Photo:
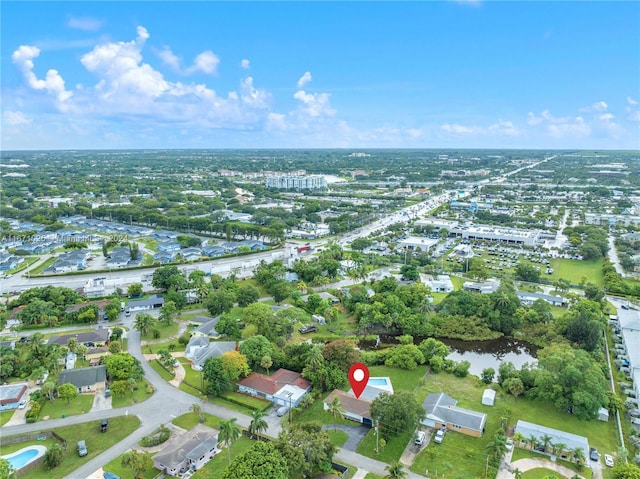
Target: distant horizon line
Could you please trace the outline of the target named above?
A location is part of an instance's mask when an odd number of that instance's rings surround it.
[[[449,151],[453,150],[466,151],[537,151],[560,152],[627,152],[640,153],[640,149],[624,149],[562,148],[550,149],[552,148],[515,148],[485,147],[474,148],[472,147],[328,147],[324,148],[316,147],[312,148],[298,147],[270,147],[248,148],[227,147],[197,148],[95,148],[90,149],[76,148],[27,149],[0,149],[0,154],[19,152],[48,152],[52,151],[61,152],[91,151],[98,152],[137,151],[248,151],[400,151]]]

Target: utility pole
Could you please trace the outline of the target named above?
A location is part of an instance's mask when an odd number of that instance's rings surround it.
[[[376,434],[376,453],[380,452],[379,451],[379,440],[378,442],[379,434],[379,424],[376,420],[375,430]]]

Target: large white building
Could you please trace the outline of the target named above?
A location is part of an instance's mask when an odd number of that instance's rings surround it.
[[[266,177],[266,188],[273,188],[291,190],[301,190],[308,189],[310,190],[326,188],[327,184],[325,177],[318,175],[301,176],[287,175],[275,175]]]
[[[612,225],[635,226],[640,226],[640,216],[615,214],[595,213],[585,213],[585,224],[588,225],[607,226]]]
[[[449,233],[460,237],[464,240],[479,240],[505,242],[504,243],[534,246],[540,242],[541,231],[537,230],[528,230],[513,228],[477,225],[479,226],[459,226],[451,229]]]

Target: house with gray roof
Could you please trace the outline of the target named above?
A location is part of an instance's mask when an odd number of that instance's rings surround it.
[[[163,306],[165,301],[163,296],[157,295],[152,295],[150,298],[146,299],[130,301],[129,300],[128,307],[131,312],[137,311],[148,310],[161,307]]]
[[[79,393],[95,391],[96,389],[101,387],[104,388],[106,379],[106,366],[101,365],[82,368],[64,370],[60,374],[58,384],[70,383],[77,387]]]
[[[106,328],[100,328],[92,331],[81,333],[75,333],[50,337],[47,344],[57,344],[66,347],[69,339],[73,338],[77,339],[77,343],[86,345],[90,347],[94,347],[105,344],[109,338],[109,330]],[[92,345],[86,343],[93,343]]]
[[[215,338],[219,337],[220,333],[217,332],[215,328],[220,319],[220,316],[213,318],[200,316],[196,316],[194,320],[199,322],[199,326],[191,332],[193,337],[193,335],[208,336]]]
[[[521,420],[518,420],[514,429],[514,434],[520,434],[525,438],[521,441],[514,440],[514,444],[518,447],[532,449],[542,453],[551,455],[553,451],[552,445],[559,444],[563,444],[563,449],[555,452],[557,456],[566,461],[575,462],[572,452],[579,448],[587,455],[590,448],[587,438],[582,436],[551,428]],[[543,438],[549,438],[546,448]],[[535,442],[530,441],[532,438],[536,438]]]
[[[521,304],[529,306],[533,304],[536,300],[540,299],[548,303],[553,306],[562,306],[567,302],[563,297],[546,294],[542,293],[531,292],[527,292],[517,291],[516,294]]]
[[[154,467],[163,473],[170,476],[176,477],[183,474],[188,471],[196,471],[203,467],[216,454],[221,451],[217,448],[218,440],[218,431],[202,424],[198,424],[190,430],[173,440],[170,440],[169,444],[153,457],[153,461]]]
[[[423,403],[426,416],[422,423],[423,425],[434,428],[445,428],[449,430],[458,432],[475,437],[479,437],[483,434],[487,418],[486,414],[461,408],[456,406],[457,402],[456,400],[444,393],[432,393],[427,396]]]
[[[191,360],[193,369],[197,370],[201,370],[207,358],[212,357],[220,357],[225,353],[231,351],[235,351],[237,347],[237,343],[234,341],[210,341],[209,336],[200,335],[196,335],[191,337],[185,349],[185,357]]]

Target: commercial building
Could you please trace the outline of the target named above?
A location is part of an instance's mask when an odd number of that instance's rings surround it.
[[[595,213],[585,213],[585,225],[608,226],[618,225],[627,226],[640,226],[640,216],[615,214]]]
[[[537,230],[528,230],[513,228],[500,227],[480,225],[475,225],[471,226],[461,226],[455,227],[450,230],[450,234],[460,237],[464,240],[475,241],[493,241],[511,244],[535,246],[541,241],[541,231]]]
[[[325,177],[318,175],[299,176],[287,175],[278,175],[276,176],[268,176],[266,179],[266,187],[271,188],[291,190],[312,190],[326,188],[327,184]]]

